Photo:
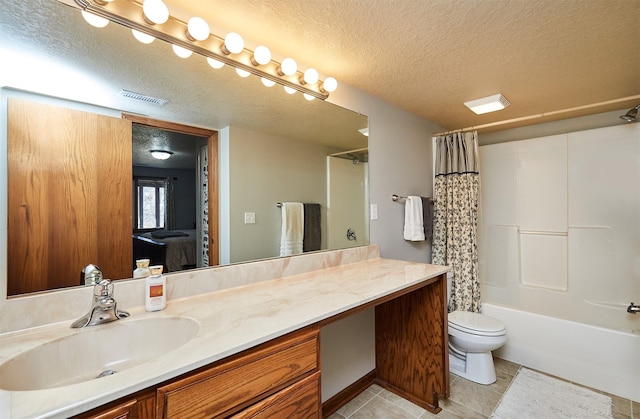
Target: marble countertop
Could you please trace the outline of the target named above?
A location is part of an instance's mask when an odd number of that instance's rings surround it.
[[[20,418],[41,417],[67,417],[96,407],[291,332],[420,284],[448,271],[449,267],[377,258],[213,292],[167,302],[167,308],[159,312],[145,312],[143,306],[130,310],[131,317],[118,322],[125,322],[158,317],[188,317],[197,321],[200,327],[196,336],[181,347],[140,365],[100,379],[51,389],[28,391],[0,391],[0,413],[8,412],[10,417]],[[17,354],[47,342],[76,333],[82,333],[82,329],[70,329],[72,320],[0,335],[0,362],[4,362]],[[96,344],[125,344],[125,342],[96,342]],[[111,326],[107,324],[94,327],[102,328]]]

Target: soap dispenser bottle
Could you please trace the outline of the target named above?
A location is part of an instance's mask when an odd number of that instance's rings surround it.
[[[149,267],[151,275],[145,278],[145,306],[147,311],[156,311],[163,310],[166,306],[166,278],[162,275],[163,265],[155,265]]]
[[[149,268],[150,260],[151,259],[139,259],[137,260],[136,261],[136,268],[133,272],[133,277],[134,279],[139,278],[144,278],[149,277],[151,273]]]

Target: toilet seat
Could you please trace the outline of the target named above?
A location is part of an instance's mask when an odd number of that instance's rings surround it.
[[[463,311],[455,311],[448,314],[448,323],[449,327],[458,331],[475,335],[492,337],[497,336],[502,336],[506,334],[506,329],[505,325],[495,318],[479,313]]]

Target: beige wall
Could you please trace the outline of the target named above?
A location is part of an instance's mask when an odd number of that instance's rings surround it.
[[[221,166],[221,205],[226,206],[221,212],[221,228],[229,229],[220,233],[221,249],[228,249],[228,255],[222,253],[221,263],[260,259],[279,256],[281,221],[281,209],[275,205],[279,202],[287,202],[320,203],[322,208],[322,231],[326,231],[326,156],[332,152],[331,148],[315,144],[305,143],[237,127],[229,127],[224,129],[220,137],[220,153],[219,160],[225,164]],[[255,212],[255,224],[244,224],[244,212]],[[326,237],[322,237],[322,248],[326,249]]]

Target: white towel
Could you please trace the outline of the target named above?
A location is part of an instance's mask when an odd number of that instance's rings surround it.
[[[406,198],[405,209],[404,240],[412,241],[424,241],[425,239],[423,220],[422,198],[415,196],[409,196]]]
[[[282,215],[282,226],[280,252],[280,256],[285,256],[299,254],[303,252],[304,215],[303,204],[295,202],[284,202],[281,209]]]

